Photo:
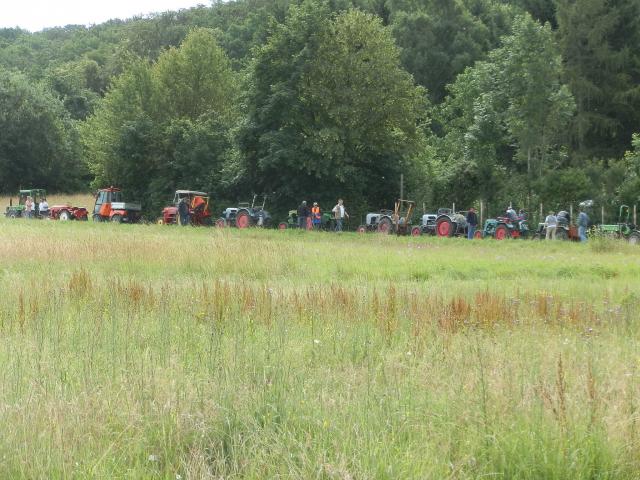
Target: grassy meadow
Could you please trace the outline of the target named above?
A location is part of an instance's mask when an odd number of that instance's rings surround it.
[[[635,479],[640,471],[640,351],[639,346],[640,250],[617,242],[592,241],[588,245],[516,241],[502,242],[285,231],[248,231],[15,220],[0,220],[0,478],[323,479]]]

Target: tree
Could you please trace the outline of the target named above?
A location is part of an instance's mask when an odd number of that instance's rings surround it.
[[[79,160],[78,141],[76,129],[60,101],[42,85],[32,83],[22,74],[0,69],[0,145],[0,190],[13,193],[19,187],[44,187],[54,190],[73,190],[79,188],[81,180],[86,172]]]
[[[535,181],[548,171],[563,166],[563,146],[566,142],[562,134],[571,118],[574,108],[573,100],[566,86],[561,83],[562,64],[549,26],[542,26],[526,14],[514,20],[512,34],[503,38],[503,45],[489,54],[487,59],[466,70],[450,88],[450,95],[442,108],[441,121],[445,128],[446,135],[440,143],[440,162],[448,165],[453,173],[449,179],[450,184],[464,177],[463,188],[469,183],[476,184],[466,195],[472,193],[488,201],[502,194],[513,195],[512,191],[524,190],[530,193]],[[496,186],[505,183],[503,192]],[[517,188],[510,190],[509,183]]]
[[[411,76],[400,68],[399,52],[388,29],[375,16],[355,10],[343,12],[332,18],[327,5],[305,2],[299,7],[292,8],[285,24],[276,26],[268,42],[258,53],[252,66],[248,105],[248,119],[240,134],[241,150],[245,158],[245,171],[250,183],[265,191],[277,191],[282,201],[291,204],[304,196],[329,202],[340,196],[347,196],[351,204],[389,204],[397,193],[400,171],[415,152],[421,138],[419,123],[425,112],[424,90],[414,86]]]
[[[640,53],[637,48],[640,43],[640,3],[636,0],[558,0],[557,13],[559,27],[558,36],[562,54],[565,62],[565,75],[577,105],[577,112],[572,127],[572,145],[576,155],[576,164],[594,157],[609,158],[619,158],[629,146],[632,134],[640,122]]]
[[[94,116],[88,119],[82,130],[87,159],[95,178],[94,185],[117,184],[128,190],[131,195],[145,200],[147,213],[157,210],[169,196],[171,191],[179,187],[217,192],[220,184],[220,173],[231,150],[230,132],[237,118],[235,111],[237,82],[228,60],[216,42],[212,32],[205,29],[195,29],[187,35],[180,48],[166,50],[154,65],[142,60],[133,61],[122,75],[116,79]]]

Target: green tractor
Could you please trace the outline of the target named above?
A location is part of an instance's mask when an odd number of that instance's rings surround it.
[[[37,209],[41,199],[46,197],[46,191],[43,189],[27,189],[19,191],[18,200],[18,204],[13,206],[13,199],[10,200],[10,205],[6,207],[5,216],[8,218],[16,218],[23,217],[25,213],[25,203],[28,197],[32,197],[34,203]]]
[[[291,229],[298,229],[298,219],[297,210],[290,210],[286,219],[278,224],[278,229],[282,230]],[[322,230],[329,230],[333,229],[335,225],[335,221],[331,212],[323,212],[321,215],[321,221],[319,229]],[[312,219],[310,216],[308,219],[308,229],[312,229]]]
[[[492,238],[499,240],[522,238],[528,238],[530,233],[527,220],[526,215],[522,214],[512,218],[502,216],[495,219],[487,219],[484,224],[483,229],[475,232],[474,239],[487,238]]]
[[[592,226],[592,234],[598,236],[602,236],[610,238],[623,239],[634,245],[640,244],[640,231],[637,226],[631,223],[630,214],[630,207],[626,205],[621,205],[619,211],[618,223],[612,224],[603,224]]]

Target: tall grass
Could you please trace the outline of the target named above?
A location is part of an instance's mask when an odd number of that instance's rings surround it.
[[[457,478],[636,478],[640,465],[638,434],[638,308],[640,262],[637,251],[624,245],[595,250],[583,245],[538,242],[483,242],[287,232],[248,231],[26,221],[0,221],[1,298],[0,303],[0,477],[9,478]]]

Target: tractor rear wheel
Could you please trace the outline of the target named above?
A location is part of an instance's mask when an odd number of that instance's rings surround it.
[[[244,229],[250,227],[252,223],[251,218],[248,212],[244,211],[242,211],[237,213],[236,220],[236,227],[240,229]]]
[[[392,224],[391,220],[387,217],[385,217],[381,219],[380,220],[377,227],[377,232],[383,234],[389,234],[392,228]]]
[[[69,221],[71,218],[70,212],[67,210],[61,210],[58,217],[60,221]]]
[[[281,230],[286,230],[288,228],[288,224],[285,222],[280,222],[278,225],[278,229]]]
[[[423,235],[422,234],[422,230],[421,227],[417,226],[414,226],[411,230],[411,236],[415,236],[414,237]]]
[[[630,234],[628,238],[628,243],[632,245],[640,245],[640,232],[634,232]]]
[[[118,214],[116,214],[111,217],[111,222],[116,223],[122,223],[122,215]]]
[[[224,218],[220,218],[216,220],[215,225],[218,228],[225,228],[227,225],[227,223],[225,219]]]
[[[92,219],[95,222],[102,222],[102,218],[101,216],[97,214],[93,214]]]
[[[436,225],[436,232],[439,237],[452,237],[454,233],[454,228],[453,223],[451,219],[447,217],[443,217],[438,219]]]
[[[496,228],[494,236],[496,240],[504,240],[510,238],[511,238],[511,234],[508,228],[504,225],[498,225]]]

